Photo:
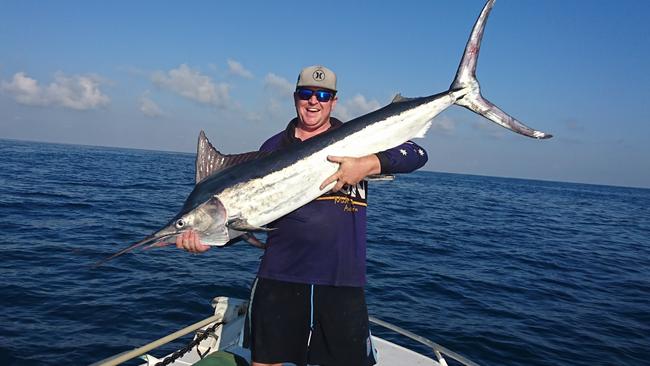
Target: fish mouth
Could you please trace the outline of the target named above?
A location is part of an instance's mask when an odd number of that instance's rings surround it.
[[[131,251],[138,248],[149,244],[149,247],[156,245],[164,240],[174,236],[179,235],[182,231],[163,234],[157,232],[148,236],[132,245],[119,251],[108,257],[95,263],[91,268],[96,268],[102,265],[108,261],[113,259],[121,255]]]

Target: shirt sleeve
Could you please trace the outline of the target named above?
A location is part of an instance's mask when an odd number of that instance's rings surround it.
[[[427,152],[423,148],[411,141],[406,142],[393,148],[380,152],[376,154],[380,162],[381,168],[381,174],[386,174],[407,173],[412,172],[422,167],[427,162],[428,158]]]

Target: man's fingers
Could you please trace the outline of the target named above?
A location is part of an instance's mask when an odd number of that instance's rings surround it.
[[[342,172],[340,167],[335,173],[329,177],[321,184],[320,189],[323,190],[327,186],[333,182],[338,182],[332,189],[333,192],[340,190],[344,183],[341,183],[341,178]],[[347,158],[347,157],[334,156],[330,155],[327,158],[329,162],[339,163],[341,167]]]
[[[177,248],[187,250],[186,243],[187,234],[188,233],[184,232],[177,236],[176,240],[176,244]]]
[[[187,231],[189,232],[184,232],[177,236],[176,241],[176,248],[182,249],[191,253],[201,253],[207,251],[211,246],[201,243],[198,232],[192,231]]]
[[[319,189],[323,190],[327,186],[333,182],[339,180],[341,174],[340,170],[336,170],[338,171],[332,175],[325,180],[320,186]],[[346,157],[332,156],[331,155],[326,158],[330,161],[341,164],[345,158]]]
[[[343,181],[339,180],[336,185],[332,188],[332,192],[338,192],[343,187],[345,183]]]
[[[200,240],[199,234],[195,231],[191,231],[191,237],[190,241],[193,253],[202,253],[210,249],[210,246],[202,243]]]
[[[339,178],[339,173],[338,171],[329,177],[324,181],[323,182],[320,187],[321,190],[333,182],[337,181]]]
[[[176,238],[176,243],[175,241],[176,246],[178,249],[182,249],[182,235],[178,235]]]
[[[198,235],[195,231],[192,231],[189,236],[189,240],[188,241],[190,246],[192,250],[190,251],[193,253],[197,253],[201,251],[201,245],[199,240]]]
[[[331,155],[327,157],[328,160],[332,162],[338,163],[342,163],[345,158],[346,157],[335,156],[331,156]]]
[[[187,250],[193,253],[196,252],[195,241],[195,234],[193,231],[189,231],[186,237],[186,241],[185,242]]]
[[[201,243],[199,237],[198,233],[194,231],[192,231],[191,238],[191,242],[192,248],[194,253],[198,253],[203,252],[208,249],[204,248],[207,247]]]
[[[189,252],[192,252],[193,250],[191,243],[191,232],[185,232],[187,233],[183,233],[182,245],[185,250]]]

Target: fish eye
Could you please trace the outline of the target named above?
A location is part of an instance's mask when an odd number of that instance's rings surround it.
[[[176,223],[176,227],[179,229],[183,228],[185,224],[183,220],[182,219],[178,219]]]

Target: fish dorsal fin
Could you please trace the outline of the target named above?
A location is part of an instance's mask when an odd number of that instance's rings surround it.
[[[399,93],[395,95],[395,96],[391,102],[391,104],[394,103],[404,102],[407,101],[412,100],[417,98],[412,98],[404,97]]]
[[[196,166],[195,180],[197,185],[206,178],[224,169],[247,161],[256,159],[269,154],[266,152],[250,152],[239,154],[221,154],[210,142],[203,131],[200,131],[197,147]]]

